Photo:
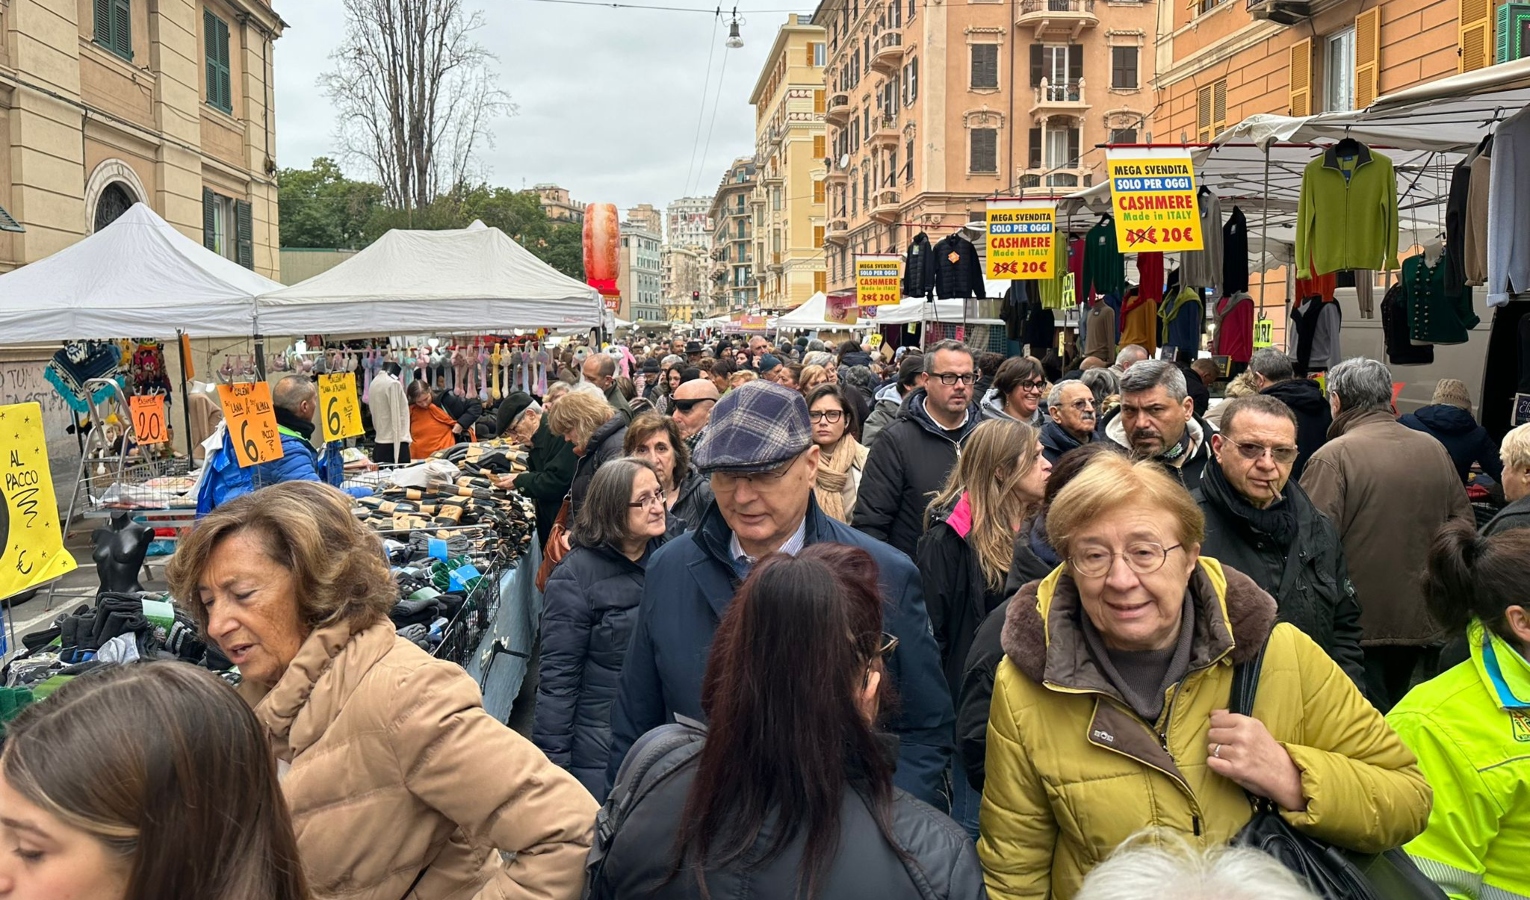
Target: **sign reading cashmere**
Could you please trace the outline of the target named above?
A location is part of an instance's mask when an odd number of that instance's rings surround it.
[[[1045,201],[991,201],[986,207],[986,278],[990,280],[1049,279],[1056,274],[1052,271],[1054,250],[1055,204]]]
[[[1110,179],[1112,206],[1118,245],[1121,252],[1166,252],[1204,249],[1204,238],[1201,233],[1192,162],[1186,150],[1179,148],[1134,148],[1108,151],[1107,162]]]
[[[856,303],[860,306],[898,305],[901,301],[901,258],[894,254],[858,255],[855,260]]]

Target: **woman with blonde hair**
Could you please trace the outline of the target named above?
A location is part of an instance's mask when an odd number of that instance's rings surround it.
[[[860,427],[853,404],[848,401],[840,387],[829,384],[822,384],[807,396],[813,441],[820,449],[819,463],[815,479],[814,494],[820,508],[827,516],[848,524],[856,503],[860,483],[869,455],[869,449],[858,442]]]
[[[590,482],[598,468],[606,462],[624,455],[624,439],[629,420],[628,414],[613,408],[597,389],[576,388],[563,398],[547,413],[548,428],[572,445],[577,461],[568,497],[568,521],[574,521]]]
[[[1044,457],[1036,428],[1012,419],[992,419],[979,424],[968,437],[956,465],[925,513],[926,532],[919,542],[917,556],[926,605],[954,704],[959,698],[967,655],[982,619],[1006,599],[1005,585],[1017,535],[1034,508],[1041,503],[1051,466]],[[978,795],[958,770],[953,800],[953,816],[976,836]]]
[[[833,383],[829,376],[828,371],[824,366],[808,364],[801,368],[799,383],[799,389],[804,396],[811,394],[819,386]]]

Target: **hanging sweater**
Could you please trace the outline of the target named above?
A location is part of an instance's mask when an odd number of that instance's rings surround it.
[[[1085,356],[1091,356],[1108,364],[1113,363],[1115,358],[1116,318],[1114,310],[1101,299],[1093,302],[1085,308],[1083,318],[1085,337],[1083,351]]]
[[[1154,354],[1158,345],[1157,338],[1157,303],[1144,297],[1134,290],[1128,294],[1123,302],[1120,324],[1120,345],[1136,344],[1143,347],[1150,355]]]
[[[1253,348],[1254,302],[1248,293],[1241,291],[1231,296],[1222,298],[1214,307],[1215,333],[1215,355],[1227,355],[1232,362],[1247,363],[1251,357]]]
[[[1357,156],[1341,159],[1333,147],[1306,165],[1299,198],[1295,242],[1296,270],[1320,275],[1346,269],[1382,269],[1390,271],[1398,268],[1397,250],[1399,237],[1398,206],[1395,174],[1391,159],[1359,144]]]
[[[1507,304],[1513,293],[1530,291],[1530,243],[1525,238],[1526,224],[1530,219],[1530,179],[1523,170],[1530,169],[1530,107],[1501,122],[1497,129],[1493,147],[1493,161],[1488,199],[1487,264],[1488,305],[1496,307]]]
[[[1055,274],[1050,278],[1037,280],[1041,305],[1049,309],[1056,310],[1064,308],[1063,294],[1065,281],[1069,272],[1070,250],[1067,234],[1061,231],[1055,231],[1053,239],[1053,250],[1051,271]]]
[[[1485,141],[1478,154],[1470,162],[1471,178],[1469,186],[1464,240],[1465,268],[1468,285],[1483,286],[1487,280],[1487,234],[1489,211],[1489,192],[1492,180],[1491,139]]]
[[[1078,287],[1079,300],[1084,300],[1095,295],[1115,293],[1119,295],[1126,289],[1124,259],[1118,249],[1114,221],[1103,221],[1093,226],[1086,236],[1084,244],[1083,281]]]
[[[1206,288],[1217,288],[1222,281],[1223,255],[1221,207],[1217,195],[1204,188],[1197,193],[1197,202],[1200,230],[1203,240],[1203,249],[1199,251],[1185,251],[1182,256],[1181,273],[1181,285],[1185,287]]]
[[[368,404],[375,429],[375,443],[379,445],[407,444],[411,442],[411,413],[403,384],[385,369],[375,375],[368,398]]]
[[[1248,238],[1246,217],[1238,206],[1234,206],[1230,215],[1222,230],[1222,252],[1223,256],[1221,288],[1221,296],[1228,296],[1249,290]]]
[[[1160,252],[1149,252],[1137,254],[1137,264],[1139,276],[1139,288],[1143,296],[1156,303],[1162,301],[1164,294],[1164,254]]]
[[[1202,299],[1194,287],[1184,287],[1162,307],[1159,314],[1161,323],[1160,346],[1179,348],[1194,360],[1200,349],[1203,315]]]

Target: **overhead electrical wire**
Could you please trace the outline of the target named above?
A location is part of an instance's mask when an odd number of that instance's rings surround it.
[[[711,140],[720,103],[720,97],[724,82],[729,54],[725,53],[720,71],[719,80],[713,104],[712,117],[708,128],[706,140],[704,144],[696,177],[695,189],[699,190],[701,185],[701,179],[705,170],[706,159],[709,152]],[[687,196],[692,192],[688,189]]]
[[[701,100],[693,143],[692,154],[684,184],[686,188],[685,194],[689,195],[689,188],[696,163],[696,156],[701,140],[701,126],[705,116],[706,106],[707,88],[710,82],[710,73],[716,46],[716,36],[721,17],[721,11],[720,6],[715,12],[712,33],[709,43],[709,52],[706,70],[701,91]]]

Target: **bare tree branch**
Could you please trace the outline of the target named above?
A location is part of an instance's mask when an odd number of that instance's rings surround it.
[[[465,12],[462,0],[344,0],[347,23],[343,42],[331,56],[334,67],[319,78],[319,85],[335,107],[342,158],[369,168],[383,188],[387,204],[415,210],[483,171],[476,154],[481,147],[493,147],[492,119],[516,112],[508,94],[496,85],[495,56],[471,38],[483,23],[481,12]]]

